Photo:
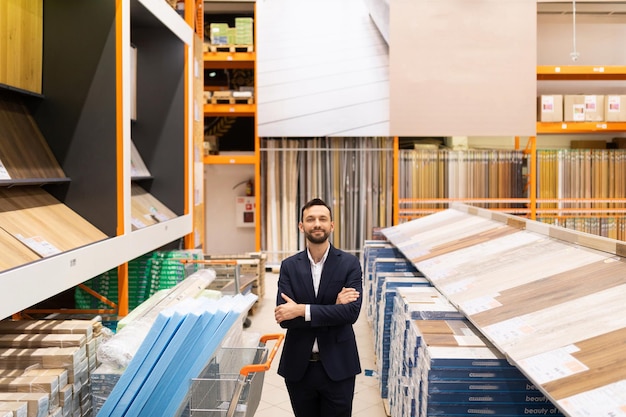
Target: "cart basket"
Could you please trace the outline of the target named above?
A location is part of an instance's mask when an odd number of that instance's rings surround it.
[[[248,348],[232,347],[222,347],[211,361],[202,376],[192,380],[190,402],[190,417],[250,417],[254,415],[260,401],[265,371],[269,370],[272,362],[284,338],[284,334],[270,334],[261,336],[257,347]],[[266,348],[266,342],[272,340],[276,341],[270,351]]]

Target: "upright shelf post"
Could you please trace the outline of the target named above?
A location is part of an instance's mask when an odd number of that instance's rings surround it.
[[[393,140],[393,225],[399,224],[399,139],[396,135]]]
[[[530,151],[530,167],[529,171],[530,177],[529,197],[530,215],[530,220],[536,220],[537,202],[537,161],[536,140],[536,136],[529,137]]]

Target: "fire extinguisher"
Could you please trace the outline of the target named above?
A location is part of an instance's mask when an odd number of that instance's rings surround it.
[[[250,178],[246,183],[246,188],[245,190],[246,196],[253,196],[253,182]]]

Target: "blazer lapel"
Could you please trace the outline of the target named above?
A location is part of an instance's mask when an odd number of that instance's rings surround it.
[[[318,289],[318,293],[316,299],[318,301],[320,301],[322,296],[325,292],[328,286],[332,279],[332,275],[338,262],[338,255],[333,246],[331,245],[326,261],[325,261],[320,280],[320,284]]]
[[[306,290],[307,301],[316,299],[314,287],[310,261],[308,257],[308,253],[306,249],[301,253],[300,260],[300,264],[299,268],[302,274],[302,284]]]

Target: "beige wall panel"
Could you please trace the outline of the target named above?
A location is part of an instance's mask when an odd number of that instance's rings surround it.
[[[394,136],[535,135],[536,65],[536,41],[537,9],[535,0],[392,0],[390,16],[390,131]]]
[[[539,14],[537,29],[538,38],[537,47],[537,65],[626,65],[626,49],[622,47],[626,34],[626,15],[621,14],[617,15],[605,14],[593,15],[578,11],[576,18],[576,52],[580,53],[578,59],[575,63],[571,58],[570,54],[573,50],[574,36],[572,15]],[[572,5],[568,5],[570,10]]]
[[[0,5],[0,83],[36,93],[41,93],[42,83],[43,8],[43,0],[1,0]]]

